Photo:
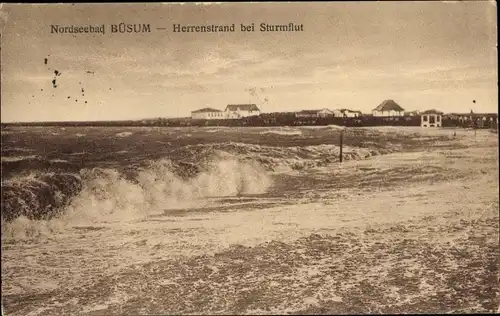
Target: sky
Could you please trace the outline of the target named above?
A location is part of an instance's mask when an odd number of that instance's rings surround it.
[[[1,45],[1,122],[117,120],[189,116],[191,111],[208,106],[223,110],[228,103],[255,103],[265,112],[295,111],[304,109],[347,108],[369,113],[385,99],[393,99],[407,111],[435,109],[448,112],[498,112],[497,35],[496,5],[493,1],[449,2],[363,2],[176,4],[53,4],[35,5],[3,4],[0,9]],[[173,33],[173,25],[233,24],[237,27],[234,33]],[[68,26],[103,25],[107,28],[104,34],[51,34],[51,25]],[[122,23],[150,24],[151,33],[111,33],[110,25]],[[286,24],[303,24],[303,32],[259,32],[259,23]],[[256,32],[240,32],[240,24],[256,24]],[[57,87],[53,88],[54,70],[58,70]]]

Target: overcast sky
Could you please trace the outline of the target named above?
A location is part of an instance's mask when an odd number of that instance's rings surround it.
[[[393,99],[407,110],[435,108],[445,112],[497,112],[497,94],[496,9],[494,2],[479,1],[475,2],[392,2],[216,4],[208,5],[149,4],[3,5],[0,12],[2,32],[1,53],[1,122],[18,121],[111,120],[189,116],[191,111],[207,106],[222,109],[230,103],[256,103],[266,112],[324,108],[349,108],[368,113],[385,99]],[[241,33],[238,24],[274,24],[296,23],[304,25],[304,31],[292,33]],[[236,24],[236,33],[172,33],[172,25]],[[106,25],[106,34],[50,34],[50,24],[67,25]],[[121,22],[151,24],[151,34],[110,34],[110,25]],[[51,86],[55,68],[62,73],[57,79],[57,89]],[[255,95],[247,91],[257,87]],[[164,26],[168,30],[155,30]]]

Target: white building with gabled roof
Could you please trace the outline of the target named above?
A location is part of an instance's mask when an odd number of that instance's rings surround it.
[[[340,109],[341,114],[342,112],[342,117],[358,117],[362,115],[362,113],[361,111],[357,111],[349,109]]]
[[[191,118],[194,119],[224,119],[224,114],[225,113],[220,110],[212,108],[204,108],[197,110],[191,112]]]
[[[403,108],[393,100],[385,100],[378,106],[372,111],[373,116],[384,117],[404,116],[405,112],[404,108]]]
[[[332,111],[328,109],[323,109],[319,110],[302,110],[298,112],[294,113],[297,118],[318,118],[333,117],[334,115],[333,111]]]
[[[225,113],[225,117],[229,119],[234,119],[251,116],[256,116],[260,115],[261,112],[259,108],[254,104],[231,104],[226,106]]]

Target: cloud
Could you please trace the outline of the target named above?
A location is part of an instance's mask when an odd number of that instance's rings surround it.
[[[471,94],[496,92],[496,30],[492,18],[496,13],[489,4],[471,3],[449,6],[436,3],[413,3],[403,6],[376,2],[360,4],[332,3],[327,7],[311,4],[294,4],[285,8],[278,4],[265,4],[210,6],[134,6],[134,10],[117,5],[103,8],[95,5],[80,5],[81,10],[75,10],[70,6],[8,6],[0,6],[0,23],[9,23],[2,34],[10,39],[2,42],[2,91],[8,96],[1,101],[15,110],[29,98],[31,105],[18,112],[20,117],[31,110],[38,114],[40,104],[60,111],[66,99],[43,98],[42,92],[34,101],[32,95],[49,84],[53,74],[42,61],[49,53],[49,67],[63,72],[57,92],[64,93],[78,89],[80,79],[96,102],[108,102],[105,110],[91,102],[80,114],[97,117],[106,113],[111,118],[128,106],[130,112],[141,111],[156,116],[176,112],[180,103],[183,109],[197,109],[209,100],[215,104],[257,97],[270,99],[268,107],[308,108],[321,107],[323,102],[333,100],[340,104],[351,102],[360,108],[364,104],[380,103],[383,98],[406,96],[409,106],[439,95],[443,100],[466,94],[459,91],[472,91]],[[264,21],[278,23],[289,19],[304,23],[308,31],[291,35],[274,33],[234,34],[155,33],[136,35],[131,34],[96,36],[53,36],[39,25],[54,23],[117,23],[124,21],[143,23],[144,16],[153,24],[168,26],[172,23],[247,23]],[[255,97],[245,90],[253,87],[266,88]],[[171,108],[156,109],[153,104],[175,103]],[[95,75],[86,74],[86,70],[94,71]],[[146,103],[149,107],[136,106]]]

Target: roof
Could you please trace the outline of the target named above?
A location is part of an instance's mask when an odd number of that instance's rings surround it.
[[[321,111],[323,110],[302,110],[296,113],[307,114],[317,114]]]
[[[404,111],[404,108],[403,108],[393,100],[385,100],[378,106],[373,110],[376,111]]]
[[[340,109],[341,112],[346,112],[357,113],[361,113],[363,112],[355,110],[347,109]]]
[[[491,116],[495,117],[499,115],[496,113],[462,113],[449,113],[445,115],[454,116]]]
[[[201,109],[190,112],[193,113],[200,113],[217,112],[223,112],[217,109],[211,108],[203,108]]]
[[[239,108],[239,110],[250,111],[260,111],[260,109],[254,104],[230,104],[229,106],[228,104],[225,110],[228,111],[237,111]]]
[[[429,109],[431,110],[427,110],[420,113],[421,114],[437,114],[441,115],[444,113],[435,109]]]
[[[326,109],[319,109],[321,110],[316,109],[310,110],[302,110],[296,113],[307,114],[318,114],[322,112],[329,112],[333,114],[333,111],[325,108]]]

